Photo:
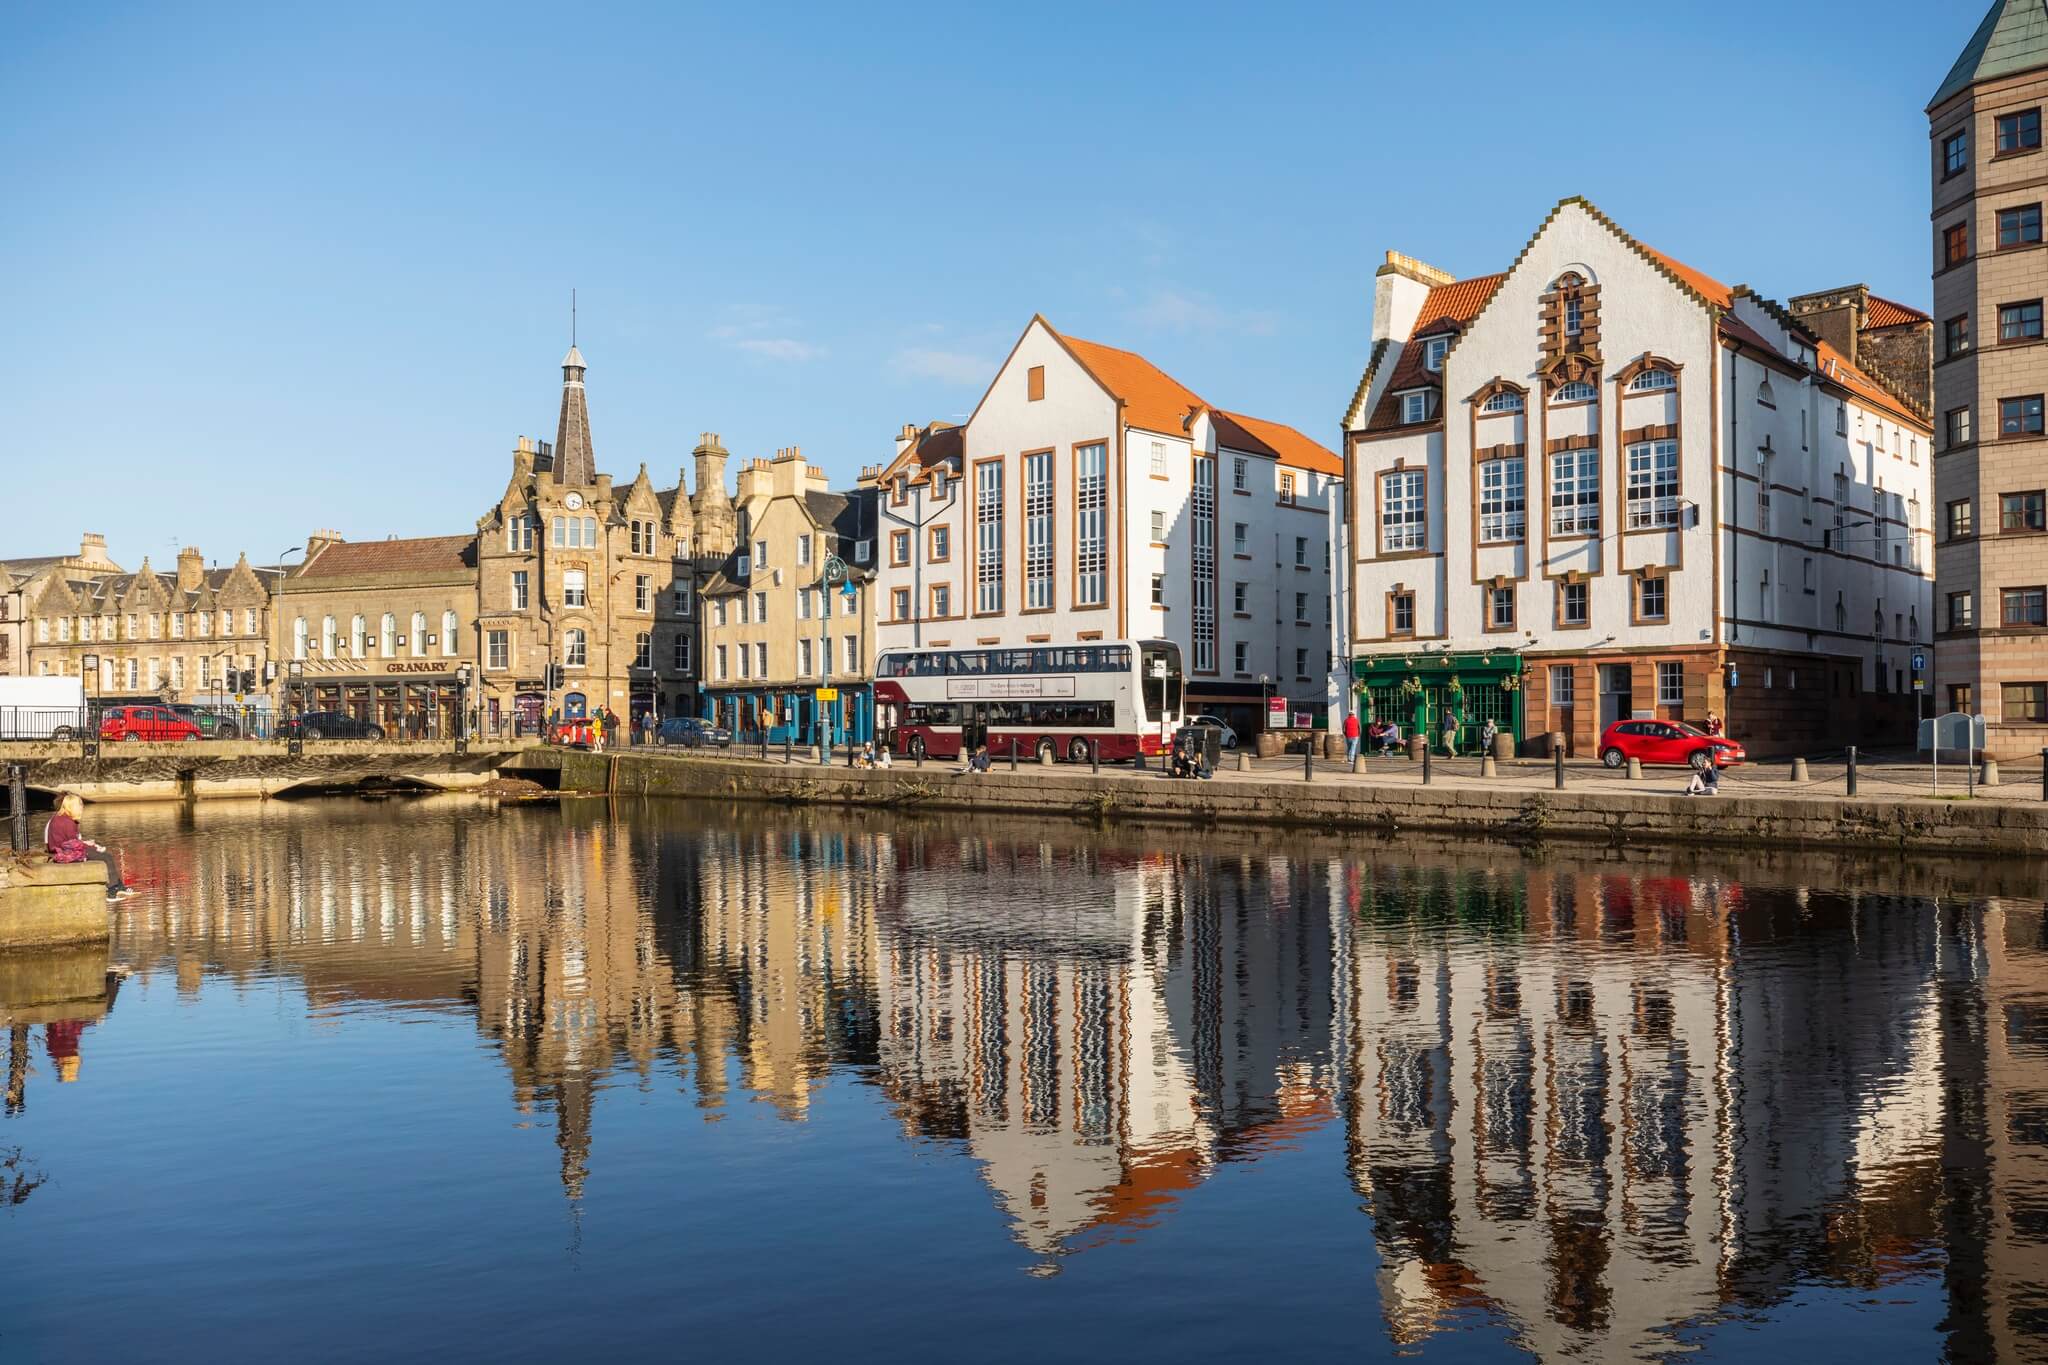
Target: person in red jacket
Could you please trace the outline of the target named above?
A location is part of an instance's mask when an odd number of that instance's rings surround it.
[[[83,813],[83,801],[76,793],[67,793],[60,798],[57,810],[46,825],[46,849],[54,863],[98,862],[106,868],[107,886],[106,896],[109,902],[125,899],[137,893],[125,883],[117,859],[100,844],[82,839],[78,822]]]
[[[1347,760],[1355,761],[1359,758],[1361,730],[1360,723],[1356,712],[1351,712],[1346,715],[1343,726],[1343,732],[1346,742]]]

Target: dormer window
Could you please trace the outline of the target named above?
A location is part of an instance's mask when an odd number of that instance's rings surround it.
[[[1498,390],[1487,397],[1480,408],[1484,413],[1516,413],[1524,411],[1524,399],[1520,394],[1507,390]]]
[[[1442,336],[1427,338],[1424,343],[1424,364],[1426,369],[1433,373],[1440,372],[1450,343],[1450,338]]]
[[[1551,403],[1556,404],[1563,404],[1593,401],[1598,396],[1592,384],[1581,381],[1571,381],[1560,386],[1551,394]]]
[[[1402,424],[1417,424],[1425,421],[1428,416],[1428,397],[1426,392],[1418,391],[1401,394],[1400,416]]]
[[[1628,386],[1628,392],[1639,393],[1673,390],[1676,386],[1676,376],[1672,371],[1660,369],[1648,369],[1635,376]]]

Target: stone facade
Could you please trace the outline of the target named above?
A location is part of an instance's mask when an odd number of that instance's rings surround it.
[[[181,702],[229,704],[236,700],[225,679],[229,671],[253,670],[261,680],[270,661],[271,593],[280,571],[251,566],[244,554],[230,568],[210,567],[199,549],[188,546],[180,550],[173,574],[155,572],[147,557],[132,575],[108,557],[103,537],[87,534],[77,555],[42,561],[16,561],[28,674],[86,677],[89,697],[145,695]],[[90,677],[83,665],[89,656],[98,661]]]
[[[278,584],[276,619],[281,698],[289,711],[340,712],[382,729],[389,738],[435,738],[454,735],[459,699],[458,669],[472,659],[476,592],[474,539],[464,536],[349,542],[326,530],[310,537],[305,560]]]
[[[1459,719],[1467,750],[1488,719],[1532,750],[1559,732],[1573,753],[1592,754],[1605,724],[1641,714],[1700,723],[1713,712],[1759,754],[1912,737],[1911,653],[1932,633],[1931,432],[1924,416],[1766,298],[1720,283],[1637,242],[1583,199],[1560,203],[1505,273],[1461,280],[1393,252],[1378,274],[1371,355],[1347,418],[1347,592],[1357,704],[1373,716],[1439,734],[1446,711]]]
[[[1801,326],[1848,357],[1850,362],[1872,376],[1924,418],[1932,414],[1933,319],[1921,311],[1872,294],[1866,286],[1858,284],[1835,290],[1796,296],[1788,300],[1787,309]]]
[[[2048,246],[2043,246],[2038,185],[2048,163],[2041,136],[2041,114],[2048,105],[2048,26],[2040,23],[2040,4],[2009,0],[1995,5],[1929,107],[1934,312],[1940,339],[1933,384],[1937,431],[1936,496],[1942,539],[1937,552],[1940,601],[1935,653],[1944,710],[1972,711],[1987,718],[1989,750],[2000,755],[2032,754],[2048,743],[2048,526],[2041,511],[2048,480],[2048,433],[2043,433],[2041,395],[2048,390],[2048,343],[2043,340],[2040,299],[2048,295]]]
[[[730,553],[703,579],[704,713],[745,738],[810,744],[866,741],[873,736],[871,690],[875,625],[873,605],[876,517],[873,482],[849,492],[831,492],[824,474],[792,447],[740,469],[731,511],[733,529]],[[836,559],[844,573],[836,583],[827,579],[827,565]],[[821,690],[838,694],[820,700]]]

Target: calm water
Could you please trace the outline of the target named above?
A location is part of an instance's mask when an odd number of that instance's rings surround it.
[[[0,1360],[828,1359],[832,1360],[1727,1358],[2048,1359],[2048,963],[2038,872],[1697,857],[1679,868],[1569,851],[1533,861],[1502,850],[659,806],[505,810],[440,799],[94,812],[143,884],[108,950],[0,960],[0,1015],[12,1020],[0,1187],[6,1270]]]

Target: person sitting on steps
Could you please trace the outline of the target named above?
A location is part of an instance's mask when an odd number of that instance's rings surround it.
[[[1720,773],[1718,765],[1710,762],[1703,768],[1694,771],[1684,793],[1689,796],[1702,795],[1718,795]]]

